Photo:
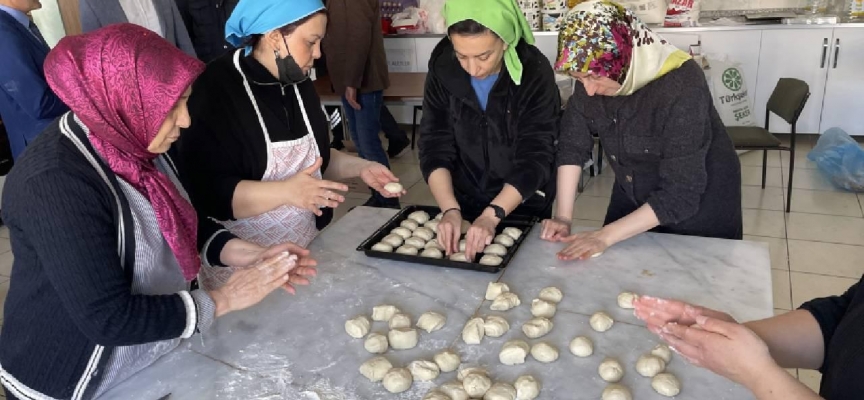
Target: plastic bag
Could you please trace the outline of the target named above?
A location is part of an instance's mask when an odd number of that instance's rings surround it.
[[[692,27],[699,26],[699,22],[701,7],[701,0],[669,0],[669,2],[664,23],[664,26],[669,27]]]
[[[633,11],[636,16],[644,23],[649,24],[663,24],[667,9],[666,0],[620,0],[619,4]]]
[[[437,34],[446,34],[446,23],[443,15],[443,11],[445,0],[418,0],[419,7],[427,12],[427,18],[426,25],[428,33]]]
[[[725,126],[758,126],[753,112],[745,77],[739,64],[708,55],[705,59],[707,66],[705,71],[713,98],[714,105]]]
[[[426,33],[426,22],[428,14],[425,10],[414,7],[410,7],[399,13],[394,15],[391,26],[396,30],[398,34],[422,34]]]
[[[821,135],[815,147],[808,155],[808,159],[816,163],[819,168],[831,181],[836,186],[847,191],[858,192],[864,192],[864,150],[853,138],[840,128],[832,128]]]

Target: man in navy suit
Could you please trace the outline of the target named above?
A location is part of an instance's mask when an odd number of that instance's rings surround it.
[[[37,135],[57,117],[69,110],[49,87],[44,76],[43,63],[50,49],[35,24],[28,18],[27,13],[42,7],[40,0],[0,0],[0,57],[3,61],[0,70],[0,115],[6,128],[12,151],[13,158],[17,158]]]

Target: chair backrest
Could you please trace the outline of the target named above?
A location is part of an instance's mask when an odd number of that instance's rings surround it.
[[[806,82],[792,78],[781,78],[778,82],[767,104],[767,110],[777,115],[791,125],[795,124],[803,109],[810,95],[809,86]]]

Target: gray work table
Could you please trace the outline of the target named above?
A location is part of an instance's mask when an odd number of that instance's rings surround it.
[[[364,351],[363,340],[351,339],[344,331],[344,321],[362,313],[370,317],[372,306],[384,303],[396,305],[415,319],[428,310],[447,315],[445,329],[429,334],[422,332],[418,347],[405,351],[390,351],[385,355],[396,367],[417,359],[430,359],[439,351],[451,347],[463,356],[463,365],[481,365],[489,369],[492,378],[512,382],[521,374],[532,373],[542,384],[541,399],[598,399],[605,385],[595,370],[605,356],[618,357],[627,370],[622,382],[632,390],[635,399],[664,399],[650,388],[650,381],[634,372],[635,360],[659,342],[629,311],[617,308],[616,297],[622,290],[676,298],[728,311],[742,321],[773,315],[770,264],[767,246],[758,243],[643,233],[610,249],[601,257],[585,262],[560,262],[554,256],[560,245],[539,240],[539,227],[534,228],[507,269],[499,275],[426,266],[369,258],[354,249],[396,211],[358,207],[320,234],[309,248],[319,263],[319,274],[310,287],[301,287],[295,297],[278,291],[251,309],[229,314],[218,320],[210,331],[189,340],[169,355],[107,393],[105,399],[157,399],[170,393],[170,399],[420,399],[429,389],[455,378],[455,373],[442,374],[433,382],[416,382],[410,391],[396,395],[388,394],[380,384],[371,384],[356,371],[360,364],[373,356]],[[668,367],[682,382],[683,390],[678,399],[752,399],[748,391],[710,372],[689,365],[676,354]],[[527,340],[520,328],[530,317],[530,303],[546,285],[559,287],[564,293],[551,334],[536,340]],[[496,357],[505,340],[548,341],[560,350],[557,362],[544,365],[530,358],[523,366],[502,366]],[[467,346],[461,340],[461,329],[470,317],[496,314],[506,317],[512,329],[500,339],[485,338],[481,345]],[[507,312],[492,312],[483,297],[488,282],[505,281],[522,300],[522,305]],[[567,350],[570,339],[585,334],[595,341],[595,355],[585,359],[576,358]],[[588,316],[603,309],[617,321],[610,331],[600,334],[588,327]],[[374,322],[371,331],[387,334],[386,323]]]

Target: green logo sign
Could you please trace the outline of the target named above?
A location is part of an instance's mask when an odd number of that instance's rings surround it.
[[[729,90],[736,91],[740,90],[743,84],[743,79],[740,72],[737,68],[728,68],[723,72],[722,77],[722,82]]]

